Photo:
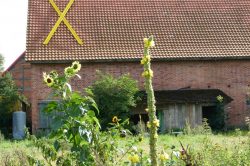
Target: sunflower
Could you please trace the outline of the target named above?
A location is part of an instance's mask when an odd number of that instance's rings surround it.
[[[55,79],[56,78],[58,77],[58,73],[54,70],[50,72],[49,75],[50,76]]]
[[[50,87],[54,84],[54,80],[51,76],[46,74],[47,73],[43,73],[44,81],[47,85],[49,87]]]
[[[115,115],[112,119],[113,124],[114,123],[117,123],[118,121],[118,117],[116,116]]]
[[[72,66],[71,66],[75,73],[78,73],[76,72],[80,71],[81,67],[81,63],[80,65],[79,61],[76,61],[72,63]]]
[[[72,67],[68,67],[64,69],[64,73],[67,77],[71,77],[75,75],[75,72],[73,68]]]

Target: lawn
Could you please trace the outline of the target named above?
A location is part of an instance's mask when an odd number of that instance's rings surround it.
[[[250,166],[250,138],[247,134],[243,134],[238,132],[228,134],[206,135],[181,135],[177,136],[169,135],[159,135],[158,142],[158,151],[160,152],[164,149],[170,156],[174,158],[173,151],[179,152],[181,150],[180,141],[186,149],[187,145],[189,147],[188,154],[192,156],[192,160],[198,165],[206,165],[208,166],[212,165],[217,166],[225,165],[234,166],[241,165]],[[4,140],[0,142],[0,165],[11,165],[8,163],[12,163],[14,165],[28,165],[27,160],[27,155],[31,155],[36,157],[42,159],[42,156],[39,150],[34,146],[32,142],[27,140],[21,141]],[[143,150],[143,155],[147,155],[149,150],[148,145],[148,138],[144,136],[144,139],[136,145],[138,150],[138,151]],[[128,140],[133,138],[121,138],[120,142],[121,146],[125,145]],[[175,165],[185,165],[184,161],[179,163]],[[126,156],[123,160],[128,160]]]

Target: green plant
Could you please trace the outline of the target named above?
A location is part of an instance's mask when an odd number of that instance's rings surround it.
[[[48,165],[52,165],[56,163],[58,165],[95,165],[99,166],[120,165],[125,162],[121,159],[123,159],[126,154],[129,153],[134,143],[139,142],[135,138],[132,142],[127,143],[124,147],[125,154],[120,152],[121,148],[118,143],[119,137],[129,137],[129,131],[122,127],[128,123],[128,119],[122,122],[116,115],[110,119],[110,126],[107,131],[101,131],[100,125],[96,115],[99,111],[95,102],[90,96],[84,96],[78,92],[73,91],[69,82],[75,76],[81,77],[76,73],[80,70],[81,66],[79,62],[75,62],[69,67],[65,68],[63,75],[59,75],[56,71],[51,71],[49,74],[43,73],[44,81],[49,87],[53,89],[55,97],[58,101],[49,103],[45,110],[49,114],[55,111],[59,113],[55,118],[52,127],[52,132],[49,137],[54,142],[50,144],[51,140],[45,139],[38,139],[33,136],[31,137],[35,145],[40,149],[45,160]],[[42,164],[45,163],[31,156],[28,157],[31,164]],[[68,144],[68,149],[65,150],[62,145],[64,143]]]
[[[140,136],[144,136],[147,132],[146,126],[143,120],[142,119],[141,115],[139,115],[139,123],[138,124],[133,126],[133,130],[137,133],[136,134],[142,135]]]
[[[186,150],[188,144],[188,153],[191,157],[193,164],[195,161],[197,165],[202,165],[209,166],[213,165],[217,166],[226,165],[240,165],[243,163],[248,166],[250,163],[250,137],[246,135],[239,135],[232,133],[235,131],[230,131],[230,133],[226,132],[214,135],[215,134],[205,135],[180,135],[176,136],[165,134],[160,134],[158,140],[158,156],[159,166],[162,162],[161,159],[164,155],[167,160],[163,160],[165,166],[185,166],[185,162],[180,158],[182,149],[179,142],[181,141]],[[150,166],[148,140],[149,142],[149,137],[145,137],[141,140],[139,136],[131,136],[129,135],[122,139],[117,133],[115,141],[118,146],[117,153],[113,160],[116,161],[121,160],[118,162],[114,162],[112,165],[126,166],[131,164],[131,160],[128,159],[134,155],[139,155],[139,163],[133,164],[136,165]],[[6,140],[0,143],[0,166],[5,165],[1,163],[5,158],[6,154],[10,158],[18,163],[18,158],[15,154],[16,150],[22,151],[23,154],[32,155],[35,159],[36,162],[41,161],[45,164],[48,165],[43,156],[41,148],[37,149],[33,142],[28,140],[20,141],[14,141]],[[62,147],[59,150],[58,156],[63,153],[64,159],[68,158],[65,153],[70,153],[71,144],[59,141]],[[53,144],[55,140],[47,139],[47,140],[43,138],[45,143],[50,146],[54,146]],[[103,143],[110,144],[109,140]],[[130,148],[129,152],[125,154],[125,152]],[[105,137],[101,137],[103,142],[104,138]],[[105,150],[107,148],[103,146]],[[39,165],[38,163],[33,165]],[[56,165],[55,162],[52,164]],[[23,159],[28,159],[24,157]]]
[[[234,132],[235,134],[236,135],[240,135],[238,136],[242,135],[242,132],[240,128],[236,128]]]
[[[249,131],[250,131],[250,117],[245,117],[245,122],[247,126]]]
[[[150,157],[152,166],[157,166],[158,164],[157,158],[158,160],[157,151],[157,140],[158,136],[157,132],[159,125],[159,121],[156,116],[156,112],[155,101],[154,92],[152,84],[153,71],[151,69],[151,63],[150,48],[155,46],[154,45],[153,35],[148,38],[144,38],[144,55],[141,61],[142,66],[143,64],[144,70],[142,74],[142,75],[145,79],[145,87],[147,95],[147,107],[149,118],[148,126],[150,130]]]
[[[99,71],[97,73],[99,78],[88,88],[87,89],[88,94],[94,99],[99,107],[99,114],[97,114],[98,119],[99,118],[102,129],[106,129],[107,128],[109,123],[113,116],[117,116],[121,119],[124,120],[130,117],[131,111],[130,113],[131,107],[136,107],[136,100],[137,102],[136,94],[138,91],[137,81],[131,78],[132,77],[128,74],[123,75],[116,78],[109,74],[105,74]]]
[[[224,98],[220,95],[216,97],[216,111],[212,114],[211,121],[209,121],[209,123],[212,129],[215,130],[221,130],[225,128],[226,112],[225,114],[224,107]]]
[[[6,137],[11,131],[12,121],[12,113],[15,111],[19,111],[21,108],[21,103],[23,102],[27,104],[28,104],[24,96],[19,94],[17,87],[14,82],[12,77],[11,74],[7,73],[2,76],[0,76],[0,118],[0,131],[1,129],[3,133]],[[5,126],[5,128],[2,128],[2,126]]]
[[[219,142],[214,143],[207,135],[202,141],[202,145],[198,148],[194,150],[193,148],[192,152],[192,156],[197,164],[198,165],[210,166],[211,165],[217,166],[226,165],[249,165],[250,163],[249,164],[250,155],[249,157],[250,151],[247,142],[240,140],[240,139],[235,142],[238,142],[234,144],[230,143],[230,144],[223,143],[227,141],[225,140],[224,139],[222,143],[217,143]]]
[[[190,124],[186,119],[185,124],[185,125],[183,129],[183,133],[187,135],[193,134],[192,133],[192,129]]]
[[[4,136],[1,132],[0,130],[0,144],[3,140],[4,142],[5,137],[4,139]]]
[[[212,134],[212,130],[208,123],[208,120],[205,118],[203,118],[202,123],[202,125],[199,125],[193,128],[192,128],[190,124],[186,121],[186,123],[183,129],[184,134],[189,135],[195,135],[200,134],[207,135]]]
[[[0,53],[0,74],[4,69],[3,65],[4,63],[4,58]]]
[[[1,155],[0,156],[0,165],[5,166],[20,166],[20,165],[24,166],[29,164],[28,162],[27,155],[25,155],[25,151],[21,149],[13,149],[12,152],[6,152],[5,154]]]

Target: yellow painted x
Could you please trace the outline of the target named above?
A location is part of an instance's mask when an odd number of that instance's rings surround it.
[[[64,22],[64,23],[72,34],[79,44],[82,45],[83,43],[83,42],[74,30],[70,24],[65,17],[68,11],[72,5],[74,1],[75,0],[70,0],[70,1],[67,5],[63,12],[61,12],[53,0],[49,0],[50,3],[58,14],[59,18],[52,29],[43,43],[43,44],[47,45],[54,34],[62,21]]]

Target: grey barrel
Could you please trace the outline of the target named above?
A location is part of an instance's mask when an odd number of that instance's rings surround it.
[[[14,112],[13,115],[13,138],[16,139],[24,139],[25,135],[26,121],[26,113],[21,111],[17,111],[19,112]]]

